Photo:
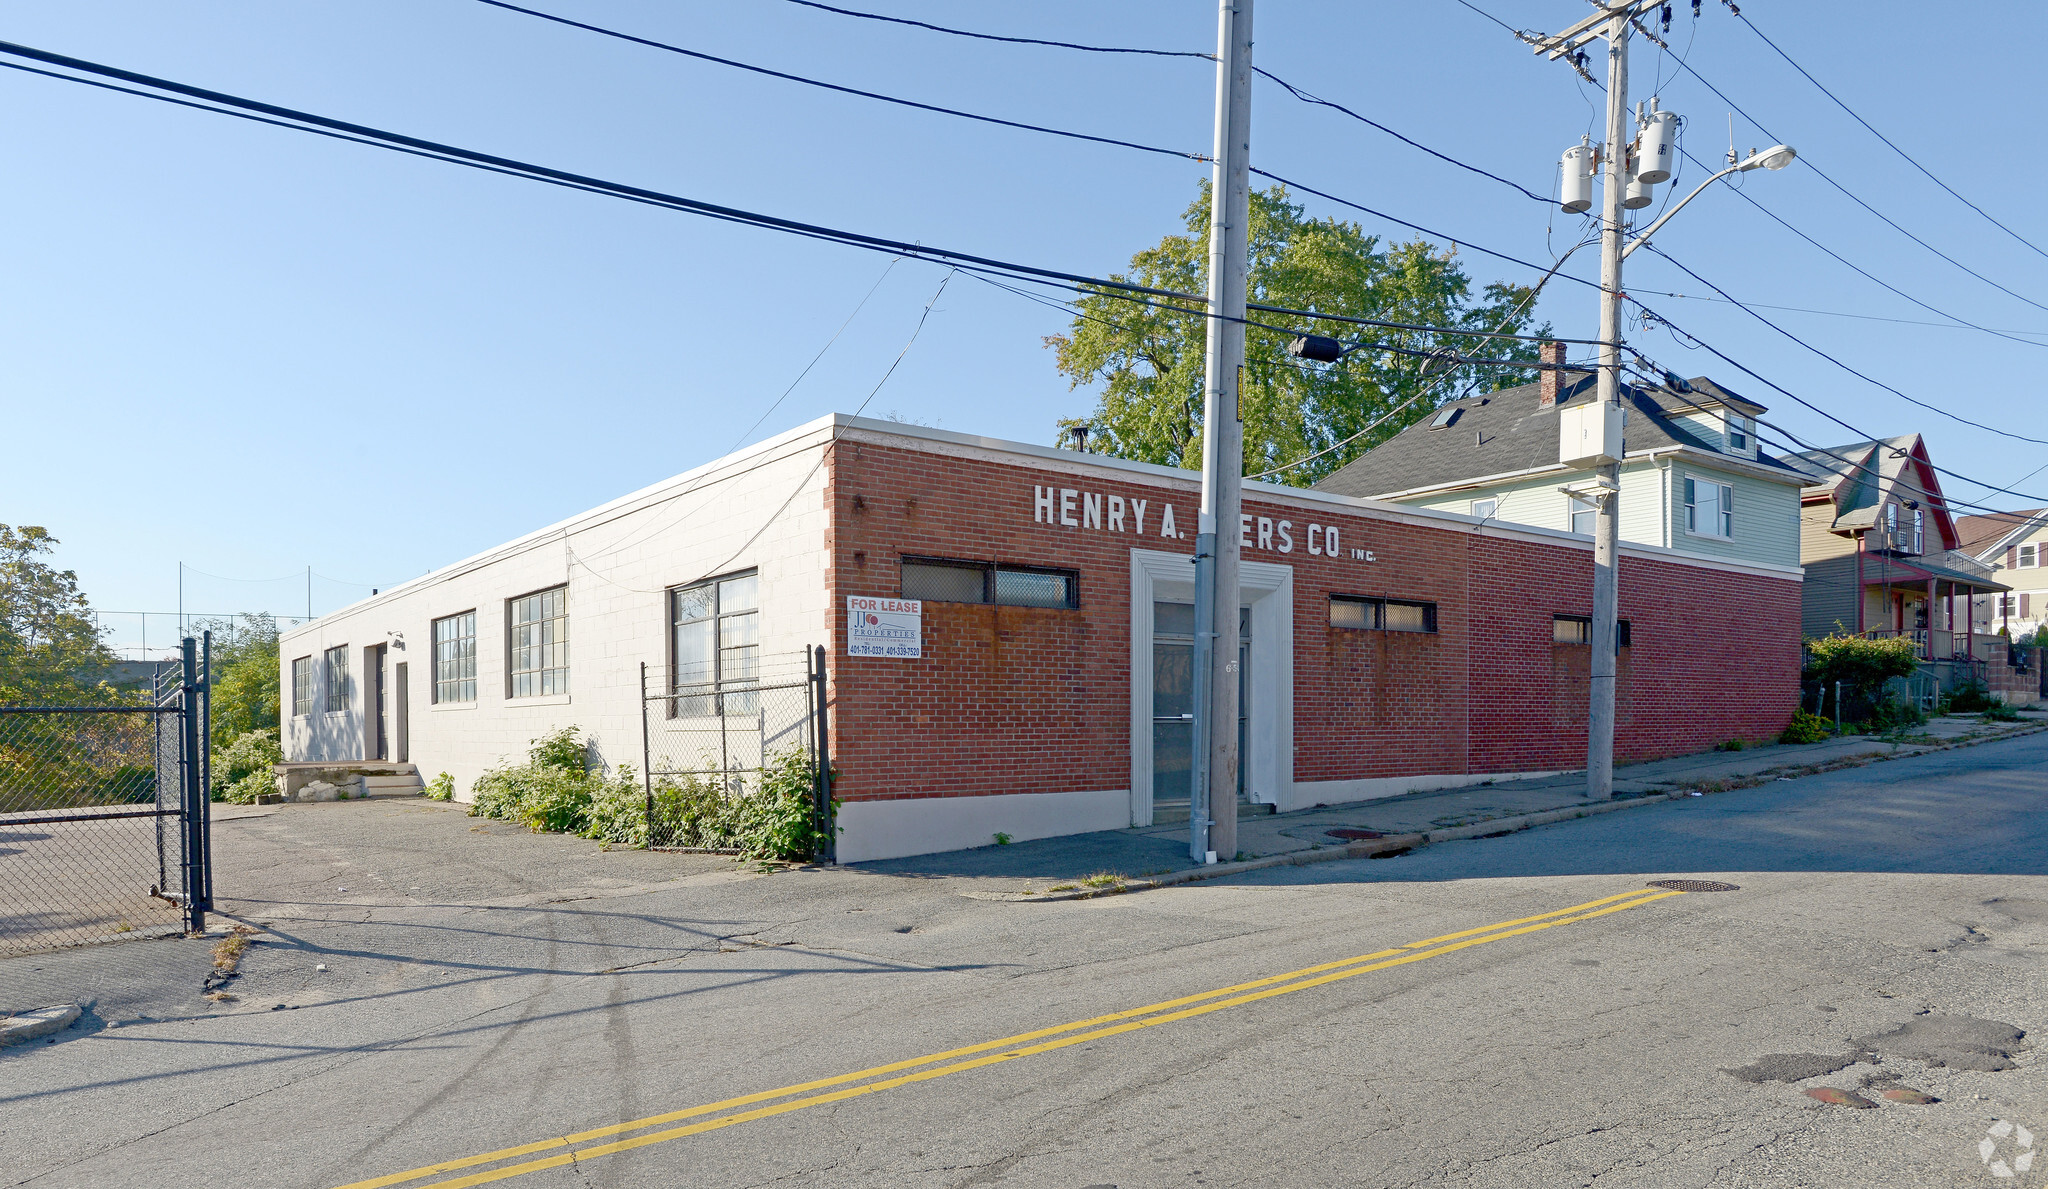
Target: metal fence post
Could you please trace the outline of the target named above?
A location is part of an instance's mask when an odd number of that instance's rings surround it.
[[[647,846],[657,845],[654,838],[655,814],[654,799],[652,790],[650,729],[647,718],[648,713],[647,690],[647,666],[645,662],[640,662],[640,712],[643,742],[643,781],[645,793],[647,835]]]
[[[824,839],[819,859],[836,864],[836,835],[832,799],[832,776],[829,737],[829,720],[827,674],[827,649],[817,645],[814,655],[815,666],[811,675],[816,720],[817,808],[819,830]]]
[[[197,655],[196,642],[192,637],[184,637],[181,647],[182,676],[180,705],[182,856],[183,891],[187,931],[203,932],[205,925],[203,856],[200,833],[202,789],[198,731],[199,723]]]
[[[200,689],[201,720],[199,729],[202,760],[200,798],[201,819],[199,827],[202,886],[200,890],[201,908],[207,912],[213,909],[213,868],[211,848],[211,791],[213,787],[211,760],[211,699],[212,683],[211,642],[212,632],[208,630],[202,633],[202,677]]]

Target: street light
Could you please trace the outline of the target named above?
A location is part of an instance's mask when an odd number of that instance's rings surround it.
[[[1747,158],[1734,162],[1712,175],[1626,244],[1621,251],[1624,259],[1639,247],[1643,246],[1662,226],[1709,186],[1728,175],[1761,169],[1777,171],[1787,167],[1796,157],[1796,150],[1788,145],[1780,144],[1761,151],[1753,150]]]

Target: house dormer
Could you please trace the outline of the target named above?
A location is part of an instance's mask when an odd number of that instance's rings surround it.
[[[1765,408],[1738,396],[1703,378],[1689,381],[1668,383],[1663,400],[1668,415],[1687,432],[1718,452],[1752,461],[1759,459],[1755,419]]]

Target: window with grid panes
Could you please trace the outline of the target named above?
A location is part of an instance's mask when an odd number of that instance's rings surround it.
[[[326,681],[325,696],[325,711],[331,713],[346,711],[348,704],[348,672],[347,645],[327,649],[323,656]]]
[[[757,572],[747,572],[698,583],[671,591],[672,649],[672,688],[681,695],[672,701],[674,716],[745,715],[756,711],[759,697],[750,687],[758,684],[760,669],[760,634]]]
[[[906,558],[902,563],[900,593],[902,598],[926,601],[995,604],[1003,606],[1070,609],[1078,606],[1078,575],[1076,571],[937,559]]]
[[[292,665],[292,712],[294,716],[307,716],[313,712],[314,685],[312,656],[293,659]]]
[[[508,601],[510,698],[567,694],[569,690],[569,637],[567,611],[567,588],[562,586]]]
[[[432,701],[437,704],[474,702],[476,698],[476,616],[474,610],[434,620],[432,626],[434,679]]]

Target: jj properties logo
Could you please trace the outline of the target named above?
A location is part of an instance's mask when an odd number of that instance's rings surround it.
[[[2025,1126],[2001,1119],[1992,1124],[1977,1145],[1980,1160],[1992,1177],[2004,1179],[2023,1175],[2031,1169],[2035,1160],[2035,1135]]]

